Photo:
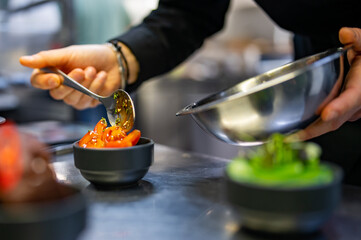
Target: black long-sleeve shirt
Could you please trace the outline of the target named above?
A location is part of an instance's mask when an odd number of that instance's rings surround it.
[[[124,34],[115,38],[127,45],[134,53],[140,64],[140,70],[138,84],[145,80],[169,71],[183,61],[202,45],[203,41],[208,37],[222,29],[230,0],[160,0],[158,8],[150,13],[141,24],[132,28]],[[307,37],[307,46],[299,46],[296,50],[296,58],[322,51],[339,44],[338,39],[338,31],[342,26],[355,27],[361,27],[361,19],[360,15],[361,0],[255,0],[260,7],[281,27],[294,33],[298,36],[302,36],[304,44]]]

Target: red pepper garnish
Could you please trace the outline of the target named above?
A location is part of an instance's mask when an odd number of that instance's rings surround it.
[[[21,179],[23,171],[23,167],[21,155],[21,143],[20,136],[15,125],[11,122],[8,121],[0,126],[0,191],[5,192],[10,190],[16,186]]]
[[[96,125],[93,131],[90,131],[82,137],[82,138],[79,142],[80,147],[88,148],[119,147],[130,147],[136,145],[140,138],[141,134],[140,130],[134,130],[127,135],[121,127],[115,126],[107,127],[106,122],[103,117]]]

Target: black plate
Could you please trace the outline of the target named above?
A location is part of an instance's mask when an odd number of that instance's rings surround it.
[[[84,196],[79,190],[67,186],[63,186],[70,189],[71,194],[61,199],[49,202],[33,203],[0,204],[0,227],[1,239],[42,240],[65,240],[76,240],[80,234],[84,229],[86,225],[86,215],[87,205]]]

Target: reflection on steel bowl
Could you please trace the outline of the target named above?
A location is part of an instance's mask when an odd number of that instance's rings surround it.
[[[336,48],[298,60],[244,81],[230,88],[214,94],[187,106],[176,114],[177,116],[190,114],[202,129],[225,142],[236,145],[257,145],[267,140],[270,135],[276,132],[287,134],[304,128],[317,119],[322,109],[326,104],[340,93],[343,80],[343,55],[346,49],[342,48]]]

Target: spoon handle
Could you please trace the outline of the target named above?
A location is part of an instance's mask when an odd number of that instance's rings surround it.
[[[52,67],[45,67],[40,69],[43,71],[49,73],[53,73],[61,75],[63,78],[63,85],[70,87],[83,93],[97,100],[100,100],[102,97],[94,93],[76,81],[59,69]]]

